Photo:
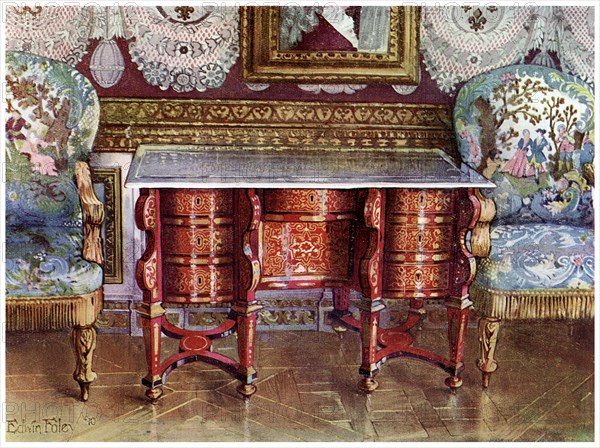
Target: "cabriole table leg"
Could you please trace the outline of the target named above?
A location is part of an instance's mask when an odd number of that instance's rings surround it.
[[[379,365],[377,361],[378,347],[378,333],[380,317],[380,311],[386,307],[380,300],[372,301],[364,298],[360,305],[361,325],[360,329],[362,345],[362,363],[359,372],[362,376],[357,385],[358,389],[365,393],[370,393],[377,389],[379,383],[374,379],[379,370]]]
[[[467,298],[466,300],[456,301],[447,300],[446,302],[448,317],[448,336],[450,348],[450,370],[451,376],[445,379],[445,383],[454,393],[462,384],[461,374],[464,369],[463,358],[463,352],[466,330],[471,303]]]
[[[454,392],[462,385],[461,373],[464,369],[463,354],[465,336],[469,313],[472,303],[469,297],[469,288],[475,276],[476,270],[475,258],[467,245],[467,236],[472,231],[479,220],[481,212],[481,205],[476,190],[470,188],[465,195],[460,196],[457,206],[458,218],[456,235],[457,239],[455,248],[453,272],[450,297],[445,300],[448,316],[448,334],[450,349],[450,356],[449,373],[452,375],[445,380],[445,384]]]
[[[238,351],[240,362],[238,377],[242,383],[236,390],[245,397],[249,397],[256,392],[256,387],[252,384],[256,379],[256,371],[254,367],[254,357],[257,315],[258,311],[262,308],[256,301],[256,290],[260,281],[261,269],[259,254],[260,237],[259,233],[262,212],[261,201],[255,189],[250,188],[242,191],[236,191],[236,201],[240,218],[236,225],[236,241],[241,242],[241,251],[237,253],[234,276],[237,280],[236,293],[238,298],[232,309],[236,314],[238,338]],[[240,247],[237,243],[235,247]]]
[[[141,382],[148,387],[146,395],[154,404],[162,394],[162,377],[159,373],[160,369],[161,346],[161,323],[164,310],[161,305],[162,299],[161,295],[162,287],[162,269],[160,245],[161,232],[160,211],[160,197],[158,189],[147,189],[143,188],[135,206],[135,216],[137,227],[146,232],[146,248],[143,255],[136,265],[136,280],[143,293],[143,303],[139,311],[144,338],[148,369],[148,374]]]
[[[379,386],[374,377],[378,371],[377,355],[378,349],[378,332],[380,317],[380,311],[386,307],[381,301],[383,274],[384,235],[385,213],[385,191],[381,189],[369,189],[364,206],[364,213],[365,225],[369,232],[368,246],[360,264],[360,283],[364,296],[360,307],[361,319],[362,363],[359,372],[363,377],[358,384],[358,389],[369,394]]]

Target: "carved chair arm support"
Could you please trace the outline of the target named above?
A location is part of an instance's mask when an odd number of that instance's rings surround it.
[[[79,192],[83,215],[84,233],[83,256],[86,260],[100,264],[103,262],[103,250],[101,236],[101,226],[104,220],[104,205],[99,200],[95,194],[92,184],[89,165],[85,162],[79,161],[76,165],[76,181]]]
[[[589,185],[594,186],[595,186],[595,181],[594,164],[592,163],[587,163],[582,165],[583,176],[587,181]]]
[[[490,223],[496,215],[496,207],[493,199],[487,198],[481,194],[480,190],[476,190],[475,194],[481,205],[481,209],[480,216],[475,226],[472,231],[471,240],[471,251],[474,256],[481,257],[487,257],[490,253],[491,249],[490,228]]]

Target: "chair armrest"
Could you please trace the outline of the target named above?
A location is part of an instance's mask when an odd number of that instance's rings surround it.
[[[93,189],[91,178],[89,165],[85,162],[80,161],[76,163],[76,181],[79,192],[83,215],[84,234],[83,251],[83,259],[100,264],[103,262],[103,249],[101,235],[101,226],[104,220],[104,207],[103,203],[99,201]]]
[[[491,249],[490,228],[490,223],[496,215],[496,207],[493,199],[487,198],[481,194],[480,190],[476,190],[475,195],[479,201],[481,206],[480,216],[475,226],[472,231],[471,240],[471,251],[474,256],[481,257],[487,257],[490,253]]]
[[[587,181],[589,185],[593,187],[595,186],[595,182],[594,165],[593,163],[585,163],[587,164],[583,164],[582,168],[583,176]]]

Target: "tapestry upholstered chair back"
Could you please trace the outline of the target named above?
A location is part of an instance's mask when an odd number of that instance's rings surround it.
[[[83,398],[87,400],[87,388],[95,376],[91,368],[91,360],[96,337],[93,324],[101,307],[103,278],[100,228],[104,215],[103,207],[94,194],[87,162],[97,130],[99,118],[99,102],[94,88],[84,76],[67,64],[21,52],[6,52],[6,77],[7,93],[5,130],[6,164],[6,286],[8,330],[27,331],[73,327],[72,341],[77,363],[74,377],[81,385]]]
[[[480,322],[481,357],[479,363],[486,386],[490,375],[497,367],[494,355],[500,319],[566,319],[593,318],[594,305],[594,219],[593,200],[594,174],[594,91],[581,80],[553,69],[530,65],[517,65],[497,69],[472,79],[459,92],[454,111],[455,131],[462,160],[498,185],[496,189],[483,193],[495,202],[496,215],[491,223],[489,255],[478,260],[477,273],[471,292],[475,308],[483,317]]]

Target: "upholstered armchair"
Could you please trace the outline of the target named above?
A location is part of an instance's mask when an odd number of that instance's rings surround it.
[[[100,236],[100,226],[104,218],[104,210],[94,193],[87,161],[98,125],[99,115],[98,97],[89,81],[67,64],[25,53],[6,52],[7,107],[6,112],[6,300],[7,330],[12,331],[32,331],[72,328],[71,342],[75,354],[76,366],[73,377],[80,384],[82,400],[88,400],[90,383],[97,377],[92,368],[92,358],[96,343],[95,321],[103,300],[102,246]]]
[[[482,373],[484,387],[488,386],[490,376],[497,368],[495,354],[500,322],[509,319],[592,319],[594,315],[594,243],[592,191],[594,184],[594,91],[578,78],[545,67],[518,65],[498,69],[470,80],[459,92],[454,111],[455,130],[462,159],[497,185],[496,189],[484,192],[496,208],[488,236],[479,241],[477,275],[471,287],[471,297],[481,318],[479,324],[480,357],[477,363]]]

